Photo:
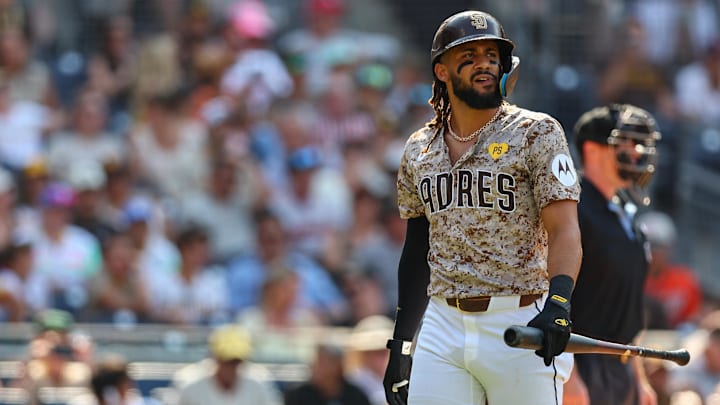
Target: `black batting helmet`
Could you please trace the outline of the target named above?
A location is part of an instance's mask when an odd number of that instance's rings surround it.
[[[451,48],[467,42],[486,39],[495,39],[498,43],[500,54],[500,62],[504,73],[508,73],[512,67],[512,52],[514,48],[514,43],[506,37],[503,27],[495,17],[485,12],[469,10],[454,14],[442,22],[434,36],[431,52],[431,61],[433,66],[437,62],[439,57]]]

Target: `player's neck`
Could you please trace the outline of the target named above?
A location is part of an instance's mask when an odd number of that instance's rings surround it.
[[[471,108],[461,103],[455,103],[452,107],[452,111],[450,119],[450,124],[454,132],[459,136],[464,137],[469,135],[486,125],[495,115],[500,107],[488,109],[477,109]]]

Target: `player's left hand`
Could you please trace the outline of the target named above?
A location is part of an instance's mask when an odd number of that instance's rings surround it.
[[[390,356],[384,377],[383,382],[386,398],[389,405],[406,405],[407,403],[410,373],[412,364],[412,358],[410,350],[412,342],[394,339],[391,339],[386,346],[390,349]]]
[[[544,332],[543,341],[543,346],[535,352],[538,356],[542,357],[546,366],[550,365],[554,357],[562,353],[565,349],[571,333],[570,308],[570,297],[573,285],[573,280],[568,276],[564,275],[554,276],[550,283],[549,295],[545,303],[543,310],[526,325],[540,329]]]

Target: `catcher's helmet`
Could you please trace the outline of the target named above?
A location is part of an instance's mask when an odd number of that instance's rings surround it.
[[[585,141],[592,141],[609,145],[614,148],[618,166],[619,175],[626,180],[630,180],[637,186],[643,187],[648,184],[656,169],[657,160],[656,143],[660,140],[661,135],[657,128],[656,121],[648,111],[632,105],[624,104],[612,104],[607,106],[595,108],[583,114],[575,125],[574,129],[578,151],[582,154],[582,146]]]
[[[444,20],[435,33],[431,51],[431,60],[433,67],[441,55],[450,49],[461,44],[475,40],[490,39],[497,40],[500,53],[500,62],[504,73],[509,73],[513,66],[512,53],[515,44],[506,37],[503,27],[495,17],[485,12],[469,10],[457,13]]]

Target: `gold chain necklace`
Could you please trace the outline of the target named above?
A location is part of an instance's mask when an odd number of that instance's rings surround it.
[[[470,141],[477,137],[481,133],[491,124],[497,119],[502,109],[502,104],[497,110],[493,117],[484,125],[479,129],[475,131],[467,136],[463,137],[459,136],[453,131],[450,123],[452,115],[452,112],[449,113],[447,121],[447,126],[448,134],[454,139],[459,142],[465,143]]]

